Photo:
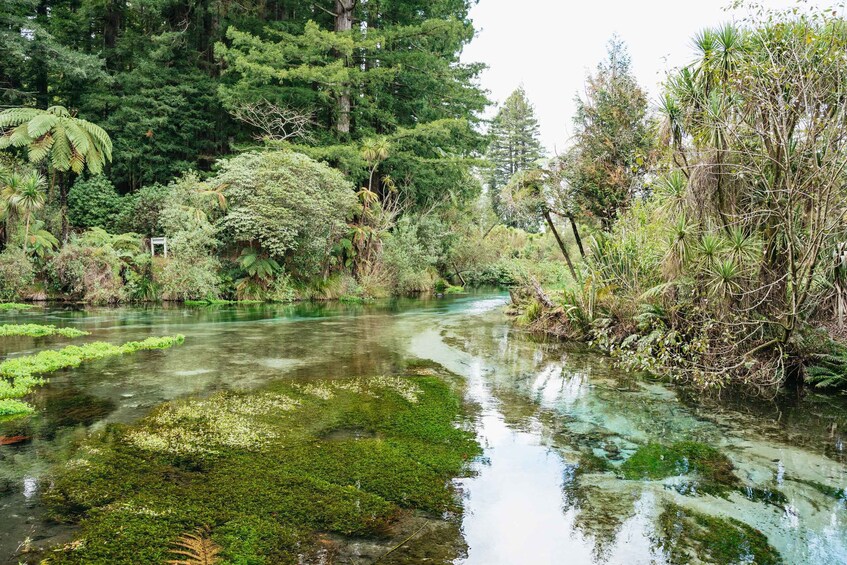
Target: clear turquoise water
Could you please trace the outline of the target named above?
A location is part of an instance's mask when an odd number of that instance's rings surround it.
[[[185,333],[187,342],[178,348],[103,360],[54,374],[33,400],[40,411],[35,438],[21,444],[0,446],[0,562],[25,561],[25,556],[13,556],[26,537],[41,545],[66,541],[73,531],[44,521],[40,493],[49,482],[50,470],[71,456],[75,442],[110,422],[132,422],[156,405],[175,398],[226,389],[251,390],[273,379],[339,378],[388,372],[411,356],[434,360],[468,379],[468,399],[480,405],[477,432],[486,452],[470,478],[456,480],[466,508],[461,527],[469,549],[455,561],[468,564],[619,563],[662,563],[668,560],[656,538],[656,517],[667,500],[712,515],[737,518],[763,531],[788,563],[847,563],[847,455],[844,444],[847,421],[847,398],[815,395],[767,400],[728,393],[724,399],[707,399],[619,373],[603,356],[536,339],[513,327],[502,311],[508,297],[496,293],[466,296],[383,302],[365,305],[311,304],[284,306],[165,307],[73,310],[52,308],[0,315],[0,322],[35,322],[77,327],[93,333],[72,343],[100,340],[118,343],[154,335]],[[681,477],[657,481],[626,481],[609,472],[576,475],[579,457],[588,451],[617,464],[647,441],[671,442],[686,439],[716,446],[731,459],[744,486],[751,492],[781,492],[787,501],[771,505],[741,491],[725,497],[698,495],[680,488]],[[62,338],[2,338],[0,356],[25,354],[70,343]],[[809,480],[841,490],[829,497],[808,485]]]

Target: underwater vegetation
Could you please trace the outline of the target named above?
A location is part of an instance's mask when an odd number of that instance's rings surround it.
[[[704,514],[667,502],[659,518],[659,540],[670,563],[679,564],[698,562],[726,564],[735,563],[754,563],[758,565],[773,565],[784,563],[777,551],[769,544],[765,535],[757,529],[732,518],[721,518]]]
[[[229,305],[238,305],[261,304],[265,302],[262,300],[232,300],[208,298],[209,299],[195,300],[186,300],[182,303],[187,306],[206,306]]]
[[[6,324],[0,326],[0,337],[22,336],[33,337],[41,337],[57,335],[70,338],[89,335],[89,332],[72,328],[58,328],[52,325],[28,324]]]
[[[459,514],[462,508],[450,480],[466,472],[468,462],[482,452],[471,431],[460,425],[469,418],[458,381],[443,373],[437,376],[417,374],[274,384],[256,393],[219,392],[210,397],[179,400],[163,405],[136,425],[112,425],[84,442],[77,455],[57,472],[44,496],[53,519],[82,525],[77,541],[51,553],[51,563],[161,563],[174,558],[174,548],[190,552],[203,545],[224,563],[276,564],[297,563],[351,537],[396,543],[401,523],[421,514],[434,521]]]
[[[19,399],[27,395],[37,386],[44,384],[45,380],[40,375],[79,365],[83,362],[145,350],[164,349],[184,342],[184,335],[162,337],[151,337],[141,341],[128,342],[121,345],[115,345],[102,342],[97,342],[76,346],[68,346],[58,350],[46,350],[35,354],[8,359],[0,363],[0,416],[18,415],[31,413],[33,409],[31,405]]]
[[[34,306],[30,304],[19,303],[9,302],[0,303],[0,311],[7,310],[24,310],[33,308]]]
[[[640,447],[636,452],[621,465],[620,469],[625,479],[633,480],[657,480],[673,476],[694,473],[706,481],[726,485],[733,484],[738,480],[733,473],[733,466],[730,460],[716,449],[705,444],[689,441],[684,441],[668,445],[650,443]]]

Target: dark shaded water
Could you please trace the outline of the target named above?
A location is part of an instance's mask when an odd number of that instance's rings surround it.
[[[270,380],[367,375],[391,371],[411,356],[434,360],[468,379],[470,399],[480,405],[478,432],[486,451],[474,477],[458,482],[466,507],[462,528],[470,551],[456,561],[469,564],[568,563],[664,563],[668,558],[656,534],[656,518],[667,501],[719,517],[734,517],[764,532],[788,563],[847,563],[847,454],[843,448],[847,423],[847,398],[812,395],[778,402],[740,398],[708,400],[619,374],[604,357],[537,340],[512,327],[502,311],[506,298],[500,294],[353,305],[233,306],[196,308],[48,309],[0,314],[0,322],[35,322],[77,327],[93,333],[72,343],[100,340],[118,343],[154,335],[185,333],[187,342],[178,348],[103,360],[52,375],[48,386],[37,391],[34,402],[41,411],[34,424],[35,437],[21,444],[0,446],[0,562],[17,563],[16,551],[28,537],[38,544],[65,541],[72,531],[43,522],[40,494],[52,467],[71,458],[75,441],[111,422],[131,422],[166,400],[223,389],[250,390]],[[627,481],[612,472],[576,473],[586,452],[617,465],[644,443],[694,440],[717,447],[731,459],[744,488],[723,497],[690,493],[677,477],[659,481]],[[2,338],[0,356],[24,354],[70,343],[62,338]],[[768,502],[761,493],[780,493]]]

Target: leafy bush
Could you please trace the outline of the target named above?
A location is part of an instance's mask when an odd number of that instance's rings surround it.
[[[82,244],[78,238],[73,238],[50,261],[48,268],[55,289],[64,296],[74,299],[92,303],[116,303],[124,300],[123,281],[120,274],[122,265],[121,258],[114,248],[108,245],[99,247]]]
[[[157,236],[163,234],[159,223],[160,215],[167,202],[167,197],[170,191],[169,187],[159,184],[155,184],[141,188],[136,192],[124,197],[119,215],[116,221],[117,231],[138,233],[148,236]]]
[[[22,249],[9,247],[0,254],[0,300],[9,300],[22,297],[27,293],[27,289],[35,282],[35,268],[30,258]]]
[[[408,294],[432,290],[438,277],[434,275],[429,266],[436,260],[418,236],[418,225],[413,223],[408,218],[402,218],[393,231],[386,235],[383,244],[382,263],[389,275],[391,288],[394,294]]]
[[[340,172],[299,153],[288,151],[271,151],[259,153],[246,153],[222,163],[221,171],[212,184],[225,187],[228,209],[228,213],[220,222],[226,240],[251,244],[255,242],[270,256],[284,261],[290,271],[304,278],[318,274],[325,265],[331,248],[347,230],[346,221],[351,214],[356,203],[352,186]]]
[[[121,197],[117,192],[111,182],[104,176],[100,175],[86,179],[79,177],[70,190],[68,196],[68,209],[69,221],[73,226],[86,228],[97,227],[108,229],[115,229],[118,214],[121,210],[123,202]]]
[[[214,254],[218,244],[212,218],[218,209],[210,196],[208,188],[193,174],[188,174],[178,181],[171,184],[164,204],[159,215],[159,228],[168,236],[169,258],[158,261],[154,269],[156,282],[161,285],[162,298],[166,300],[179,300],[209,298],[217,298],[218,292],[220,262]]]

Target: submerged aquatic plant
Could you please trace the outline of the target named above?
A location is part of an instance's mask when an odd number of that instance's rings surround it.
[[[44,496],[54,519],[81,523],[84,544],[74,550],[58,550],[50,557],[56,564],[111,563],[161,563],[173,558],[173,540],[209,523],[213,529],[205,536],[221,546],[221,562],[298,564],[308,560],[322,548],[320,535],[378,538],[400,534],[394,528],[406,509],[437,517],[462,510],[451,480],[462,474],[480,449],[472,431],[462,425],[467,419],[460,382],[435,365],[426,374],[315,380],[297,387],[289,382],[272,383],[262,392],[216,394],[209,397],[171,402],[132,426],[113,426],[87,439],[74,458],[60,469]]]
[[[667,502],[659,520],[659,542],[664,554],[671,563],[688,563],[695,560],[710,563],[754,563],[758,565],[777,565],[784,561],[762,532],[744,523],[734,519],[708,515]]]
[[[30,309],[34,307],[33,305],[29,304],[18,303],[10,302],[0,303],[0,311],[5,310],[21,310]]]
[[[255,417],[288,411],[296,407],[297,401],[285,395],[272,393],[244,396],[221,393],[206,399],[191,400],[169,404],[150,417],[155,426],[151,429],[141,429],[130,432],[126,437],[129,442],[141,449],[184,456],[218,453],[222,448],[258,449],[279,436],[273,428]]]
[[[71,338],[89,335],[89,332],[76,329],[77,328],[58,328],[52,325],[26,324],[8,324],[4,325],[0,325],[0,337],[18,336],[39,337],[58,335]]]
[[[733,472],[733,466],[730,460],[716,449],[705,444],[689,441],[682,441],[667,446],[655,443],[651,443],[641,447],[619,467],[625,478],[631,480],[657,480],[673,476],[695,473],[705,480],[715,484],[732,485],[738,481]]]
[[[32,407],[19,399],[27,395],[37,386],[44,384],[44,380],[40,375],[79,365],[83,362],[145,350],[164,349],[184,342],[184,335],[161,337],[151,337],[141,341],[128,342],[122,345],[116,345],[100,342],[96,342],[79,346],[68,346],[62,349],[42,351],[36,354],[8,359],[0,363],[0,416],[14,415],[32,413]]]

